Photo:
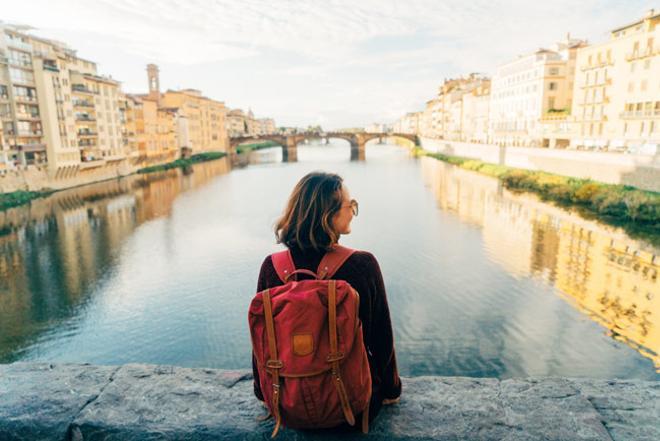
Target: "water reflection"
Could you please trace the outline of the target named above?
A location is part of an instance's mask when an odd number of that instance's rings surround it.
[[[508,191],[495,179],[464,170],[430,158],[422,158],[422,167],[425,184],[433,189],[438,205],[445,210],[453,212],[463,221],[478,225],[482,229],[485,248],[491,258],[518,279],[532,275],[555,287],[557,292],[582,313],[605,328],[608,336],[625,343],[653,361],[656,371],[660,373],[660,288],[658,282],[659,250],[646,243],[632,240],[621,230],[583,219],[578,215],[542,202],[532,195],[515,194]]]
[[[223,159],[193,166],[185,170],[176,169],[144,175],[134,175],[120,179],[56,193],[48,198],[35,200],[29,205],[0,212],[0,360],[5,362],[20,358],[22,348],[28,345],[43,331],[53,330],[62,322],[76,315],[89,299],[90,287],[102,283],[121,249],[122,242],[140,225],[147,221],[171,214],[173,202],[180,193],[200,187],[213,178],[230,170],[228,160]]]

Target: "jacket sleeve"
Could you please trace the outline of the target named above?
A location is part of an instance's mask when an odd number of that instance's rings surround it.
[[[373,350],[373,356],[382,378],[382,392],[385,399],[393,399],[401,396],[401,381],[398,372],[390,313],[382,274],[378,263],[374,256],[373,261],[373,274],[372,285],[373,291],[373,337],[376,344]]]

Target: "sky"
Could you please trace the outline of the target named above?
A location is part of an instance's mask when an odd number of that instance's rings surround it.
[[[78,51],[78,55],[98,63],[99,73],[121,81],[124,92],[143,93],[147,90],[146,63],[159,65],[161,89],[194,88],[232,108],[252,109],[257,117],[274,117],[278,126],[306,126],[319,124],[326,129],[358,127],[375,122],[392,122],[405,113],[422,109],[426,100],[431,99],[444,79],[476,72],[491,75],[496,66],[564,38],[566,34],[595,43],[606,40],[610,29],[638,20],[650,9],[660,10],[660,0],[547,0],[543,2],[533,0],[247,0],[0,0],[1,21],[32,26],[34,35],[59,40]]]

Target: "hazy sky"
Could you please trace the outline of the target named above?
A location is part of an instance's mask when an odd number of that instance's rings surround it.
[[[215,0],[98,0],[0,0],[2,21],[35,26],[34,34],[63,41],[83,56],[98,63],[100,73],[122,81],[125,92],[146,92],[146,63],[158,63],[161,73],[161,88],[200,88],[205,95],[225,102],[228,107],[252,108],[257,117],[275,117],[277,125],[321,124],[326,128],[361,126],[376,121],[391,122],[407,111],[419,110],[434,94],[444,78],[475,72],[491,74],[495,66],[564,37],[566,33],[595,42],[607,39],[607,30],[639,19],[650,8],[660,9],[660,0],[544,0],[398,0]]]

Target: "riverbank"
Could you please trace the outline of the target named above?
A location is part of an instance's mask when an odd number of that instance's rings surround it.
[[[150,365],[105,366],[37,363],[14,363],[0,367],[0,440],[85,440],[109,438],[127,440],[166,440],[175,439],[198,440],[225,439],[261,440],[270,437],[273,421],[259,422],[255,419],[266,412],[253,394],[251,372]],[[660,383],[651,381],[547,378],[507,379],[426,376],[402,379],[403,393],[400,404],[384,407],[366,435],[343,434],[347,439],[396,440],[486,440],[497,439],[520,440],[659,440]],[[282,440],[335,439],[339,434],[331,432],[296,431],[284,428],[277,437]]]
[[[195,154],[188,158],[183,158],[167,163],[142,168],[136,171],[140,174],[149,173],[167,170],[175,168],[181,168],[190,166],[196,163],[204,162],[219,159],[227,155],[223,152],[206,152],[204,153]]]
[[[168,163],[145,167],[124,175],[109,177],[104,177],[101,179],[61,188],[35,191],[21,190],[5,193],[0,193],[0,211],[25,205],[36,199],[48,196],[58,191],[67,190],[82,186],[125,177],[135,173],[141,174],[157,172],[171,169],[187,167],[197,163],[205,162],[220,159],[227,155],[223,152],[206,152],[193,155],[189,158],[176,160]]]
[[[265,141],[263,142],[255,143],[238,145],[236,148],[236,153],[239,154],[248,153],[251,151],[253,151],[273,147],[279,146],[279,144],[273,141]]]
[[[544,172],[517,168],[484,162],[480,160],[425,151],[417,149],[417,154],[423,154],[468,170],[475,171],[499,179],[506,188],[513,191],[524,191],[536,193],[542,200],[556,203],[562,206],[578,208],[585,217],[594,217],[610,225],[623,227],[630,234],[656,243],[660,240],[657,236],[660,226],[660,193],[638,189],[629,186],[601,183],[590,180],[563,176]]]

